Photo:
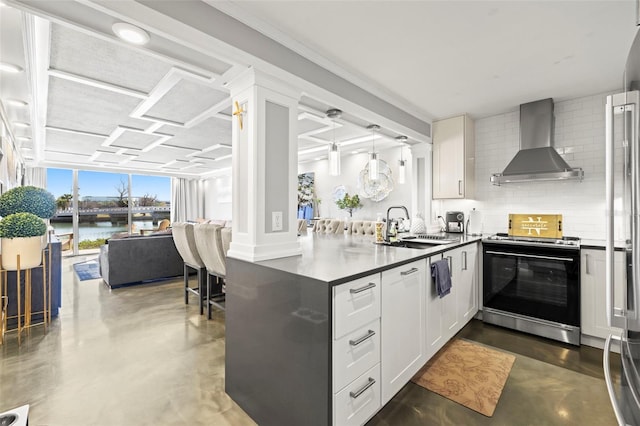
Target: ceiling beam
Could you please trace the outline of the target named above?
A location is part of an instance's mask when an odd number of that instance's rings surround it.
[[[30,14],[22,12],[23,20],[23,35],[24,39],[26,72],[28,76],[32,99],[30,106],[33,158],[34,164],[38,165],[44,158],[46,140],[45,127],[47,115],[48,95],[48,89],[49,81],[47,73],[50,57],[50,22]]]

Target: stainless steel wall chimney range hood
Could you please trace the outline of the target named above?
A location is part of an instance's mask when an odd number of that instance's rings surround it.
[[[571,168],[552,146],[553,128],[553,100],[549,98],[529,103],[520,105],[520,149],[502,173],[496,173],[491,176],[491,183],[498,185],[509,183],[545,180],[564,180],[573,179],[582,180],[585,172],[580,168]]]

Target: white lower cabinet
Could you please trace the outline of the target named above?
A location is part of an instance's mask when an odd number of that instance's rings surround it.
[[[380,368],[381,342],[382,337],[380,327],[381,299],[380,273],[377,273],[333,287],[333,332],[332,355],[333,424],[337,426],[348,425],[362,425],[381,408],[381,391]]]
[[[407,383],[426,361],[425,350],[425,294],[426,260],[420,260],[406,265],[382,272],[381,284],[382,288],[382,312],[381,316],[382,330],[382,403],[384,404],[389,400]]]
[[[426,293],[426,355],[427,359],[431,358],[436,352],[471,320],[478,310],[477,296],[478,286],[478,275],[476,270],[478,251],[478,244],[474,243],[450,250],[429,259],[429,268]],[[431,275],[431,263],[444,258],[448,261],[451,274],[452,286],[450,293],[441,298],[437,294],[435,282]]]
[[[338,340],[333,342],[333,389],[334,393],[339,391],[347,385],[372,367],[380,362],[380,321],[377,317],[375,320],[368,324],[351,332]]]
[[[581,249],[581,334],[606,339],[609,334],[620,336],[622,329],[608,326],[606,315],[606,287],[605,250],[591,249]],[[626,252],[617,250],[614,255],[614,306],[618,311],[623,308],[624,292],[626,280]]]
[[[478,310],[478,297],[479,285],[477,269],[479,248],[477,244],[470,244],[460,248],[460,258],[458,268],[454,270],[454,277],[459,272],[459,278],[458,283],[461,290],[457,292],[458,300],[458,310],[462,327],[465,325],[474,317]]]
[[[339,392],[334,395],[334,425],[339,426],[351,426],[362,425],[374,415],[381,407],[380,363],[370,369]]]
[[[426,358],[429,359],[444,345],[445,341],[443,330],[445,330],[443,314],[443,301],[438,296],[433,279],[431,278],[430,267],[432,260],[438,260],[433,258],[428,260],[428,276],[426,282]]]
[[[349,332],[368,323],[374,319],[380,317],[380,274],[374,274],[334,287],[334,319],[333,323],[334,327],[334,339],[340,338]]]
[[[467,245],[445,252],[430,259],[424,259],[336,286],[333,291],[332,389],[333,393],[333,424],[337,426],[363,425],[407,383],[432,356],[474,316],[478,308],[477,288],[478,282],[476,270],[478,249],[478,243]],[[430,260],[448,259],[452,274],[452,292],[441,299],[437,295],[430,272]]]

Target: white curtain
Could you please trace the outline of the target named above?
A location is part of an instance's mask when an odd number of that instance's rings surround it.
[[[172,178],[171,222],[175,222],[194,221],[199,218],[204,218],[205,197],[204,184],[203,180],[179,178]]]
[[[47,181],[46,179],[47,175],[46,168],[40,167],[26,167],[24,175],[24,186],[33,186],[46,189]]]

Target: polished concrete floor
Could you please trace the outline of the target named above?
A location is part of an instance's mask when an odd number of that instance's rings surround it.
[[[199,315],[196,305],[183,305],[182,280],[172,280],[110,291],[100,280],[78,281],[70,264],[86,260],[83,256],[63,259],[63,309],[46,334],[41,326],[34,327],[19,347],[14,333],[8,333],[6,344],[0,347],[0,412],[25,404],[31,404],[30,425],[66,426],[175,425],[225,425],[242,426],[256,424],[224,393],[224,313],[216,312],[212,321]],[[516,361],[493,418],[486,417],[411,383],[407,384],[367,425],[614,425],[615,421],[606,392],[601,364],[601,351],[587,347],[578,348],[472,321],[457,336],[514,353]]]

